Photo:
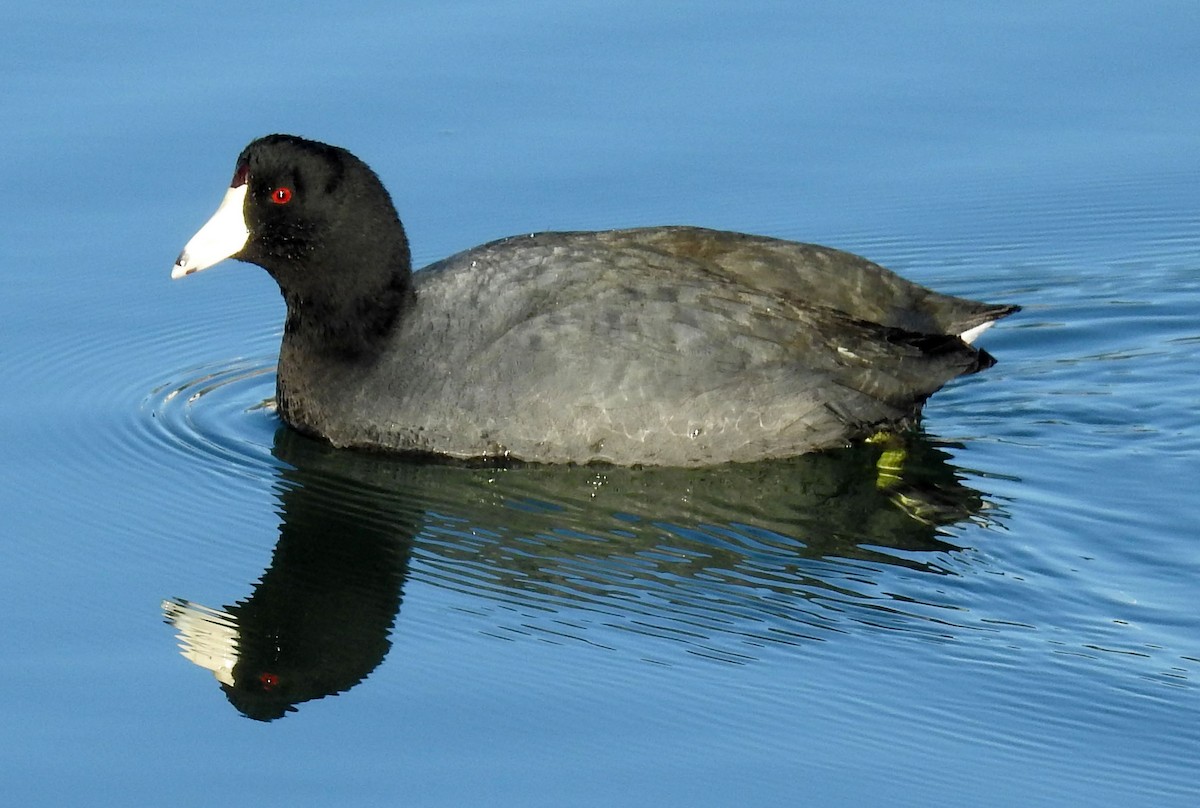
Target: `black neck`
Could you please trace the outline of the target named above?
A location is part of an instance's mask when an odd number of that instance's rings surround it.
[[[309,296],[302,293],[284,291],[287,313],[284,330],[284,340],[303,352],[328,355],[351,359],[369,359],[385,344],[394,327],[415,297],[409,272],[397,272],[376,288],[360,292],[355,296],[339,296],[324,294]]]

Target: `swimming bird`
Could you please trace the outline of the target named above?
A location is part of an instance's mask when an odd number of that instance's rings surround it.
[[[296,430],[343,447],[434,455],[465,460],[501,459],[545,463],[699,466],[783,457],[840,446],[879,431],[912,423],[927,398],[950,380],[991,366],[995,359],[970,344],[981,332],[1019,307],[982,303],[933,292],[855,254],[757,235],[681,226],[518,235],[470,248],[413,273],[408,239],[389,194],[375,172],[346,149],[278,133],[255,140],[241,152],[225,199],[178,256],[171,277],[185,277],[230,257],[261,266],[276,280],[287,307],[277,372],[276,401],[280,417]]]

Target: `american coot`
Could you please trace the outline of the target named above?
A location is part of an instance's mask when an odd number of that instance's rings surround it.
[[[693,227],[658,227],[596,232],[547,232],[505,238],[459,253],[413,274],[407,237],[387,192],[371,168],[344,149],[291,136],[271,135],[252,142],[238,158],[231,185],[213,218],[198,231],[177,259],[171,277],[189,275],[230,257],[260,265],[277,281],[288,307],[277,373],[277,411],[295,429],[339,446],[473,458],[511,458],[525,461],[693,466],[781,457],[832,447],[916,418],[925,399],[951,379],[993,365],[993,357],[967,343],[1017,306],[985,304],[928,291],[861,257],[824,247]]]

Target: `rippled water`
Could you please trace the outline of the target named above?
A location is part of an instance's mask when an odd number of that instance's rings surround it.
[[[242,8],[164,9],[133,5],[99,15],[52,5],[1,11],[11,195],[0,200],[5,212],[0,494],[8,524],[0,586],[7,608],[2,785],[13,804],[419,804],[423,805],[1194,804],[1200,739],[1197,505],[1200,313],[1195,14],[1187,4],[1099,11],[1087,3],[976,8],[779,7],[538,5],[365,7],[355,13],[298,5],[284,18]],[[940,290],[1025,307],[983,339],[1000,364],[936,395],[919,434],[824,455],[708,471],[446,466],[334,451],[283,429],[271,406],[282,305],[260,270],[237,264],[173,284],[169,262],[218,200],[237,151],[252,137],[278,128],[343,143],[369,159],[392,189],[424,261],[511,231],[683,222],[748,230],[853,249]]]

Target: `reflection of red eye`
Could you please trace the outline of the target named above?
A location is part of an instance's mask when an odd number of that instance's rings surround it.
[[[292,189],[285,187],[279,187],[272,192],[271,199],[275,204],[286,204],[291,201],[293,194]]]
[[[272,673],[266,672],[259,675],[260,684],[266,689],[269,690],[275,687],[279,682],[278,676]]]

